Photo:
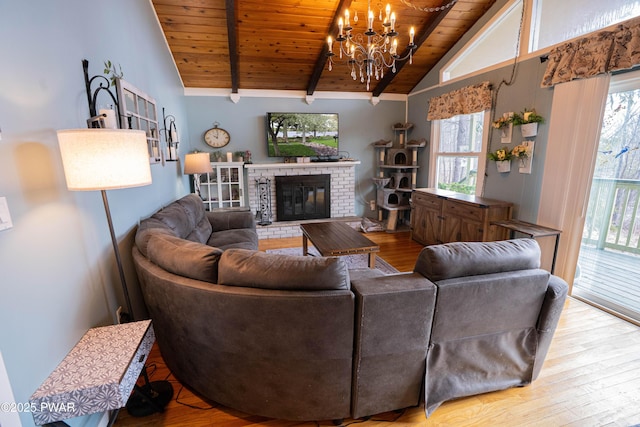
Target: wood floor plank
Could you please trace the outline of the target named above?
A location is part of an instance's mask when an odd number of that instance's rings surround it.
[[[365,427],[390,426],[514,426],[541,427],[556,426],[597,427],[608,426],[619,427],[640,424],[640,328],[570,297],[565,306],[545,363],[538,379],[528,386],[479,395],[444,403],[427,419],[422,406],[376,415],[367,420],[345,420],[343,426],[352,423]],[[269,419],[245,414],[202,399],[183,386],[173,377],[164,364],[156,344],[151,353],[148,364],[152,380],[169,379],[174,384],[175,394],[164,413],[141,418],[133,418],[123,408],[114,426],[129,427],[151,426],[238,427],[294,427],[333,426],[333,421],[298,422]],[[410,240],[409,233],[383,233],[369,233],[365,236],[380,245],[380,256],[400,271],[411,271],[422,246]],[[261,250],[302,246],[301,238],[262,240],[259,246]]]

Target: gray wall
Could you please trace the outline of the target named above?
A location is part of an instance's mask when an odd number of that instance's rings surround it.
[[[190,144],[192,149],[211,152],[215,150],[204,143],[202,134],[217,121],[220,127],[230,132],[232,141],[219,151],[238,151],[251,150],[253,163],[281,162],[283,158],[267,158],[266,112],[315,112],[339,114],[339,129],[341,154],[362,161],[356,169],[358,183],[356,189],[356,215],[375,216],[369,209],[367,201],[375,199],[375,188],[371,180],[376,172],[374,161],[375,153],[371,143],[380,139],[393,139],[392,124],[399,122],[404,122],[406,103],[402,101],[380,101],[375,107],[367,100],[341,100],[317,99],[309,106],[302,98],[266,98],[242,97],[236,105],[228,97],[191,96],[187,98],[188,125],[191,137]]]
[[[6,196],[13,221],[13,228],[0,233],[0,347],[16,401],[24,403],[90,327],[113,323],[116,307],[124,305],[113,257],[113,252],[100,192],[70,192],[66,189],[55,130],[86,127],[88,112],[81,61],[90,60],[90,75],[102,74],[103,62],[108,59],[120,64],[128,81],[157,99],[158,105],[177,117],[182,135],[188,139],[183,91],[149,1],[114,0],[109,2],[90,0],[44,1],[40,0],[0,1],[0,126],[2,133],[0,144],[0,196]],[[138,221],[166,203],[188,192],[187,181],[179,172],[180,164],[152,165],[153,185],[138,188],[108,191],[114,224],[137,307],[137,280],[130,261],[131,233]],[[96,416],[72,421],[74,425],[95,425]],[[23,426],[34,425],[30,413],[21,413]]]

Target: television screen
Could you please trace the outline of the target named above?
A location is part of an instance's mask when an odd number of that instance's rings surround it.
[[[269,157],[337,157],[339,140],[338,131],[338,113],[275,113],[267,113],[267,127],[268,153]]]

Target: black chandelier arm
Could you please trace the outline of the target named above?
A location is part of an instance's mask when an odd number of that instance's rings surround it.
[[[334,58],[337,56],[333,53],[328,53],[329,61],[334,63],[349,63],[354,62],[360,66],[364,65],[368,60],[374,61],[374,66],[377,67],[385,66],[391,69],[396,61],[405,61],[411,57],[417,46],[413,44],[408,45],[402,55],[395,54],[391,54],[389,49],[385,50],[375,49],[371,57],[367,52],[365,45],[356,43],[351,44],[356,47],[353,53],[348,51],[342,43],[339,48],[343,56],[347,58],[342,60]],[[382,44],[377,45],[382,47]]]

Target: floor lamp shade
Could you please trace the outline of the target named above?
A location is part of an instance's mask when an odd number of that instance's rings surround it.
[[[151,184],[152,180],[147,142],[145,132],[140,130],[128,130],[93,128],[91,129],[81,129],[61,130],[57,132],[59,145],[68,189],[74,191],[106,190],[141,186]]]

